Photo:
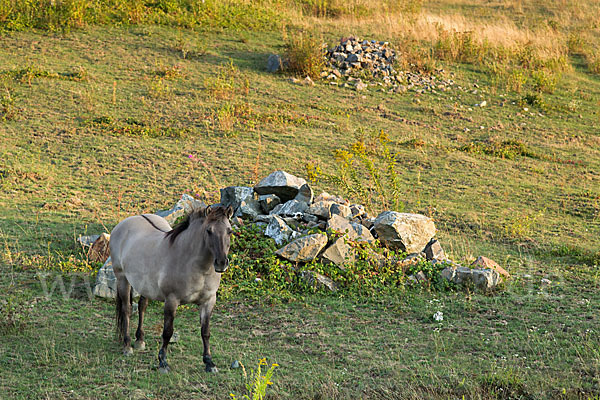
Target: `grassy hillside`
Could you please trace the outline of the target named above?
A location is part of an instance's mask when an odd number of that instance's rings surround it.
[[[224,398],[244,391],[242,372],[225,368],[236,359],[253,368],[260,357],[278,364],[270,398],[589,398],[600,395],[600,364],[597,311],[600,304],[600,79],[598,68],[600,13],[594,2],[515,1],[477,5],[464,1],[420,2],[233,2],[132,2],[106,1],[20,2],[0,0],[0,260],[3,315],[0,363],[5,369],[0,387],[8,397],[89,398]],[[514,276],[502,292],[492,295],[405,290],[379,297],[352,298],[297,294],[282,303],[273,292],[254,288],[250,296],[227,279],[214,316],[214,358],[223,373],[207,377],[199,366],[200,338],[194,309],[183,310],[175,323],[182,339],[171,355],[174,374],[159,377],[153,369],[161,315],[159,303],[150,306],[148,332],[156,341],[148,351],[123,360],[112,334],[112,303],[86,299],[84,279],[93,279],[97,265],[89,263],[74,239],[79,235],[108,231],[125,216],[169,207],[185,192],[211,202],[217,201],[220,186],[252,184],[277,168],[306,177],[308,164],[334,175],[341,165],[334,155],[358,142],[375,165],[383,165],[377,138],[383,132],[389,137],[405,210],[433,216],[441,243],[454,260],[467,264],[480,254],[495,259]],[[457,81],[448,91],[388,93],[374,87],[362,92],[318,81],[315,86],[294,85],[286,74],[269,74],[264,70],[269,53],[282,53],[296,37],[315,37],[333,46],[341,37],[352,35],[390,41],[400,52],[399,68]],[[46,272],[49,286],[57,276],[76,280],[75,290],[66,301],[56,293],[47,300],[37,272]],[[376,196],[352,199],[378,212],[386,205]],[[364,187],[374,186],[372,179],[359,161],[353,163]],[[316,189],[347,195],[343,188],[323,181],[314,183]],[[442,310],[445,322],[432,323],[432,313]]]

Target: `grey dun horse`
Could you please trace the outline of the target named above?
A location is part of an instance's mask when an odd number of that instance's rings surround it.
[[[172,230],[163,217],[149,214],[129,217],[119,223],[111,233],[110,247],[113,267],[117,280],[116,317],[119,339],[123,341],[123,352],[128,355],[133,352],[129,330],[133,288],[141,295],[139,301],[139,319],[134,346],[137,350],[145,348],[143,325],[144,315],[149,299],[164,301],[164,324],[162,336],[162,346],[158,354],[160,372],[169,372],[169,367],[166,358],[168,345],[173,333],[173,324],[177,307],[181,304],[198,304],[200,312],[201,334],[203,341],[203,359],[207,372],[218,372],[211,358],[209,341],[210,335],[209,321],[214,307],[222,273],[227,269],[229,262],[227,256],[230,246],[231,226],[229,221],[233,212],[232,207],[214,206],[192,212],[187,218]]]

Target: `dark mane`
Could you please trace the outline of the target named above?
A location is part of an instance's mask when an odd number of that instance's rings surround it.
[[[207,220],[207,222],[213,222],[228,218],[227,213],[227,207],[222,206],[218,205],[220,206],[215,206],[209,207],[210,210],[206,216]]]
[[[183,232],[188,229],[191,222],[196,219],[206,219],[207,222],[214,222],[227,217],[227,208],[222,206],[211,206],[204,208],[195,210],[187,216],[184,220],[179,223],[170,231],[165,234],[165,238],[169,240],[170,244],[172,245],[177,237]]]
[[[172,245],[177,237],[184,231],[189,227],[191,219],[200,216],[204,210],[200,209],[201,210],[196,210],[186,216],[186,218],[175,226],[172,230],[166,233],[165,236],[169,241],[171,245]]]

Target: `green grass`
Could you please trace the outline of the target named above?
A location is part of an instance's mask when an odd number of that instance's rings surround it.
[[[553,91],[523,102],[525,94],[503,88],[483,65],[440,63],[462,88],[436,94],[387,94],[371,88],[365,93],[319,83],[314,87],[294,85],[283,76],[264,72],[267,55],[284,52],[285,39],[278,33],[196,31],[153,25],[110,26],[111,22],[63,35],[15,32],[0,36],[0,271],[1,305],[7,316],[1,326],[2,398],[227,398],[230,392],[243,393],[242,371],[226,368],[236,358],[250,369],[262,358],[278,363],[270,398],[589,398],[600,395],[600,342],[597,335],[600,300],[600,154],[599,117],[600,80],[577,64],[558,81]],[[214,376],[203,373],[197,313],[183,309],[175,322],[181,340],[169,355],[174,372],[164,377],[155,371],[161,305],[152,303],[148,313],[148,350],[123,360],[114,337],[112,302],[88,301],[81,284],[70,299],[46,298],[35,272],[42,268],[70,280],[75,269],[93,275],[98,265],[88,265],[75,237],[109,230],[125,216],[169,208],[185,191],[215,203],[220,186],[253,184],[278,167],[305,177],[308,162],[331,174],[336,172],[335,150],[347,150],[360,139],[370,160],[386,165],[374,146],[381,129],[389,136],[405,212],[422,212],[435,218],[440,242],[453,259],[467,264],[480,254],[495,259],[514,276],[502,291],[492,295],[408,290],[370,296],[293,294],[279,297],[273,290],[241,290],[226,281],[213,318],[213,354],[222,373]],[[340,194],[341,188],[320,182],[315,189]],[[324,31],[323,36],[331,45],[344,32]],[[382,200],[353,198],[378,210]],[[368,172],[357,166],[357,174],[369,188]],[[431,321],[436,310],[444,313],[443,324]],[[553,280],[549,286],[541,285],[541,278]],[[473,107],[486,99],[486,108]]]
[[[3,286],[13,279],[17,282],[11,289],[32,304],[25,325],[2,336],[2,357],[4,393],[7,398],[51,397],[56,398],[110,398],[119,397],[152,398],[226,398],[230,392],[240,394],[244,391],[242,371],[228,369],[231,362],[239,359],[249,371],[263,357],[278,364],[269,392],[271,398],[457,398],[573,398],[598,393],[600,360],[597,330],[598,281],[584,289],[575,289],[566,281],[541,290],[539,284],[520,280],[498,296],[454,294],[440,296],[409,291],[372,300],[347,299],[313,296],[287,303],[237,297],[219,300],[212,321],[212,352],[221,373],[211,376],[203,371],[197,312],[195,308],[180,310],[175,325],[180,341],[171,346],[170,361],[173,372],[166,377],[155,370],[162,315],[160,304],[152,303],[147,311],[146,328],[148,349],[124,359],[114,337],[112,302],[87,300],[82,282],[66,301],[56,292],[47,301],[34,275],[16,272],[2,275]],[[444,322],[434,322],[432,316],[437,310],[444,313]],[[565,297],[578,298],[574,301],[564,301]]]

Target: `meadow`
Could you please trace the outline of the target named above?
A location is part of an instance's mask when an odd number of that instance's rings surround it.
[[[519,0],[480,3],[463,0],[379,2],[355,1],[142,1],[100,0],[30,1],[0,0],[0,332],[0,398],[127,398],[144,399],[241,397],[260,359],[277,364],[266,398],[315,399],[377,398],[390,399],[597,399],[600,394],[600,290],[600,7],[593,2]],[[379,139],[383,131],[394,156],[399,198],[404,210],[434,217],[440,242],[452,259],[468,266],[479,254],[497,260],[513,277],[494,293],[404,287],[387,290],[381,285],[331,294],[295,288],[265,273],[279,271],[271,258],[273,243],[250,232],[233,247],[232,269],[224,281],[212,321],[212,352],[220,374],[204,374],[198,316],[194,307],[182,307],[174,324],[180,340],[170,351],[171,375],[160,375],[155,368],[162,319],[161,303],[150,303],[147,315],[147,350],[125,359],[115,338],[112,302],[89,297],[88,287],[100,265],[88,260],[76,237],[107,231],[126,216],[170,208],[184,192],[210,203],[219,202],[219,187],[253,184],[277,168],[308,178],[315,167],[332,176],[351,171],[368,190],[360,197],[336,180],[315,181],[313,189],[342,195],[367,205],[373,214],[389,206],[357,154],[345,168],[339,154],[350,154],[359,142],[365,158],[383,166]],[[388,93],[373,87],[361,92],[316,79],[314,87],[291,83],[294,72],[270,74],[265,71],[267,56],[298,50],[299,43],[327,43],[330,48],[349,35],[388,41],[399,51],[398,69],[452,78],[457,85],[448,91]],[[247,371],[227,368],[235,360],[241,361]],[[440,323],[431,318],[438,310],[445,315]]]

